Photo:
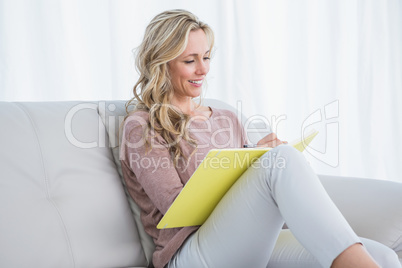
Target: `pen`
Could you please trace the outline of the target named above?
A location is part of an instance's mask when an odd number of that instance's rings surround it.
[[[242,146],[244,147],[242,148],[254,148],[258,147],[265,148],[271,148],[273,147],[268,147],[263,145],[253,144],[246,144]],[[289,144],[287,143],[289,142],[286,141],[282,142],[282,144]]]
[[[242,147],[247,148],[254,148],[258,146],[257,144],[246,144]]]

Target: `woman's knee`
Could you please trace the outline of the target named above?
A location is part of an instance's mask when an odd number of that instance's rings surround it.
[[[287,164],[300,161],[305,162],[306,161],[302,154],[296,149],[292,146],[284,144],[276,147],[264,154],[262,158],[261,159],[261,163],[264,164],[269,167],[282,169],[287,167]],[[269,165],[265,164],[269,162]]]
[[[296,156],[300,156],[302,154],[297,149],[290,145],[286,144],[282,144],[278,146],[277,146],[268,152],[266,153],[270,153],[273,154],[277,156],[290,157]]]

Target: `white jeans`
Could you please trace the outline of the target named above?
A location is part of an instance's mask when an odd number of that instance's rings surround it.
[[[319,180],[302,154],[289,145],[280,145],[263,155],[258,163],[249,168],[227,193],[201,228],[188,238],[168,264],[169,268],[205,267],[212,268],[281,267],[277,264],[269,262],[284,221],[297,239],[312,256],[313,262],[308,262],[308,267],[330,267],[334,259],[349,246],[356,243],[363,243],[381,267],[400,267],[396,254],[390,249],[376,242],[366,239],[362,240],[356,235],[327,194]],[[284,263],[282,267],[303,267],[301,263],[296,264]]]

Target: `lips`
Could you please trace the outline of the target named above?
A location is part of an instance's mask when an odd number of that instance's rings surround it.
[[[201,85],[203,81],[204,80],[188,80],[189,82],[197,85]]]

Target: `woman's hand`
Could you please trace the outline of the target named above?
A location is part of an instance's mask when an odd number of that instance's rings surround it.
[[[281,144],[285,144],[289,143],[286,141],[282,141],[278,139],[276,134],[275,133],[271,133],[269,134],[260,140],[257,144],[257,146],[265,147],[269,147],[273,148]]]

